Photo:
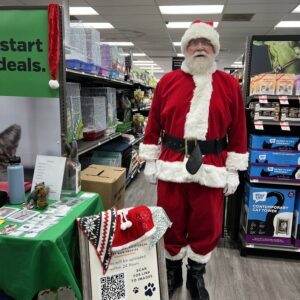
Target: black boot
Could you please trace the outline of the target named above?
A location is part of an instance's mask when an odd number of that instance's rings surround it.
[[[170,299],[173,295],[176,289],[181,286],[183,282],[182,273],[182,260],[177,260],[171,261],[173,260],[166,259],[167,275],[168,289],[169,297]]]
[[[206,264],[204,264],[198,263],[188,258],[187,273],[187,281],[186,286],[190,293],[192,298],[192,300],[209,300],[209,295],[207,290],[206,290],[204,281],[203,274],[205,274],[205,268]]]

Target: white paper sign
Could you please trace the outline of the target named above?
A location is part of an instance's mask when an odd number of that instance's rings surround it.
[[[256,130],[264,130],[263,122],[261,121],[254,121],[254,125]]]
[[[161,300],[158,273],[158,266],[156,252],[156,247],[149,248],[149,240],[147,240],[122,251],[122,250],[114,253],[111,260],[108,271],[103,276],[103,271],[95,250],[90,242],[89,245],[92,290],[92,299],[95,300],[109,299],[132,300],[144,300],[142,299]],[[119,298],[114,298],[118,295]]]
[[[263,96],[259,96],[259,103],[263,103],[261,104],[265,103],[268,103],[268,100],[267,95],[261,95]]]
[[[280,104],[289,104],[289,102],[287,96],[279,96],[278,99],[279,97]]]
[[[65,168],[66,158],[64,157],[49,156],[37,155],[36,161],[31,191],[33,191],[36,184],[43,182],[45,183],[45,186],[49,188],[49,193],[47,198],[53,200],[60,200],[60,198]]]
[[[290,131],[291,130],[288,122],[280,122],[281,130],[288,131]]]

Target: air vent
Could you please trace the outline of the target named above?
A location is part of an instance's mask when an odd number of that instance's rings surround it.
[[[237,22],[246,21],[250,21],[254,15],[255,14],[223,14],[222,19],[222,21],[228,21]]]

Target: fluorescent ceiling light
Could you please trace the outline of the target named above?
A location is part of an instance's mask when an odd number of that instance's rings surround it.
[[[70,23],[70,26],[76,28],[76,27],[81,28],[87,28],[108,29],[112,29],[114,28],[112,24],[108,23],[93,23],[87,22],[89,23],[77,22],[74,22]]]
[[[147,55],[144,53],[133,53],[133,56],[138,57],[144,57]]]
[[[91,7],[70,7],[69,10],[69,14],[72,15],[99,15],[98,12]]]
[[[294,13],[300,13],[300,5],[299,5],[291,12]]]
[[[184,54],[180,53],[177,53],[177,57],[184,57]]]
[[[133,63],[154,63],[154,61],[152,60],[137,60],[133,61]]]
[[[189,28],[192,22],[169,22],[166,24],[167,28]],[[218,27],[219,22],[213,22],[213,27],[216,28]]]
[[[275,28],[299,28],[300,26],[300,21],[280,21],[276,26],[275,24]]]
[[[160,10],[162,14],[221,14],[223,10],[224,6],[225,5],[180,5],[176,6],[159,6]]]
[[[173,45],[176,46],[181,46],[181,42],[173,42]]]
[[[236,68],[242,68],[243,66],[244,65],[236,64],[232,64],[231,67]]]
[[[242,65],[243,64],[242,61],[236,61],[232,64],[238,64]]]
[[[135,45],[131,42],[102,42],[99,44],[105,44],[113,46],[133,46]]]

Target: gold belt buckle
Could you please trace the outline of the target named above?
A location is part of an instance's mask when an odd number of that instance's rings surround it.
[[[186,138],[184,139],[185,141],[185,157],[189,158],[190,156],[188,152],[188,142],[190,141],[194,141],[196,147],[197,143],[197,139],[193,138]]]

